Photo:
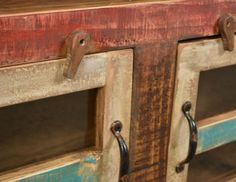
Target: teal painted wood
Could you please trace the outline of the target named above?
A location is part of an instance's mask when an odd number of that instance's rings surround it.
[[[40,174],[24,179],[23,179],[18,182],[98,182],[98,174],[96,170],[98,163],[98,161],[92,156],[84,158],[81,162],[79,162],[66,166],[61,167],[56,169],[50,170],[44,173]]]
[[[198,142],[197,153],[201,153],[225,144],[229,143],[233,141],[236,141],[236,118],[233,118],[216,124],[205,127],[199,128],[198,138]]]

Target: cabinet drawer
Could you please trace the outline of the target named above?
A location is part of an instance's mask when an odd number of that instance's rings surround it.
[[[175,91],[171,128],[171,134],[169,147],[168,172],[168,181],[195,181],[192,179],[187,179],[188,165],[182,166],[181,173],[177,166],[188,157],[191,152],[194,153],[193,149],[196,145],[196,154],[203,156],[208,151],[208,156],[205,156],[204,160],[200,157],[204,162],[213,163],[215,168],[223,165],[220,158],[216,157],[214,163],[211,156],[217,156],[216,153],[221,152],[221,157],[226,153],[236,160],[236,156],[232,156],[226,152],[232,153],[236,148],[234,143],[230,146],[231,150],[217,149],[215,148],[222,146],[223,149],[228,143],[236,141],[236,136],[235,132],[236,126],[236,88],[235,84],[236,68],[236,51],[224,51],[221,39],[209,39],[207,40],[201,40],[190,42],[180,43],[178,48],[177,67]],[[212,174],[213,179],[209,176],[202,178],[208,181],[217,181],[217,175],[221,175],[219,172],[214,175]],[[195,169],[194,174],[199,173],[198,178],[202,172]],[[190,124],[193,130],[198,129],[190,134]],[[207,167],[203,165],[201,168],[207,171]],[[192,142],[190,144],[190,138],[192,138]],[[196,122],[194,125],[193,117]],[[224,163],[227,166],[232,165]],[[196,174],[194,178],[198,179]],[[233,41],[236,42],[236,37]],[[219,164],[216,164],[218,159]],[[223,169],[218,171],[224,171]],[[198,181],[202,181],[200,178]],[[191,161],[190,166],[191,169]]]
[[[67,79],[63,75],[67,62],[65,59],[42,62],[31,64],[7,67],[0,69],[0,80],[1,84],[0,93],[2,95],[0,103],[1,127],[1,144],[0,159],[3,161],[0,167],[0,181],[114,181],[118,181],[120,164],[118,144],[110,129],[113,122],[119,120],[123,123],[122,135],[127,144],[129,143],[129,134],[131,103],[133,52],[132,50],[122,50],[103,53],[95,54],[84,57],[79,67],[74,79]]]

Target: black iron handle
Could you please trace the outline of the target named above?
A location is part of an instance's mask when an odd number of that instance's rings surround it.
[[[111,126],[111,130],[112,132],[116,138],[118,142],[120,150],[120,177],[119,181],[125,182],[123,181],[128,181],[129,165],[129,153],[128,148],[122,136],[121,137],[122,124],[121,122],[117,120],[118,121],[113,122]]]
[[[176,168],[176,172],[179,173],[183,171],[184,169],[184,165],[190,162],[194,157],[196,153],[198,137],[198,132],[196,124],[194,120],[190,114],[190,111],[192,106],[191,102],[188,101],[184,103],[182,107],[182,111],[188,122],[190,131],[190,135],[189,148],[188,155],[184,161],[180,162],[178,166]]]

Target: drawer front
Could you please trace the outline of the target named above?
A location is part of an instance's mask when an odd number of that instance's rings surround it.
[[[44,121],[46,126],[36,124],[32,118],[28,123],[13,117],[16,121],[12,127],[17,129],[18,133],[24,130],[27,136],[21,140],[21,145],[15,136],[8,140],[6,145],[13,146],[20,151],[15,153],[0,153],[0,159],[6,156],[10,159],[18,156],[19,164],[11,164],[11,166],[17,166],[7,170],[3,170],[0,175],[0,181],[67,181],[118,181],[119,177],[120,162],[119,147],[115,138],[110,129],[113,122],[119,119],[123,125],[121,133],[126,143],[129,143],[132,79],[133,55],[133,50],[122,50],[85,56],[81,63],[74,79],[68,79],[63,76],[66,65],[66,60],[62,59],[17,66],[8,67],[0,69],[0,80],[1,84],[0,93],[2,96],[0,103],[0,110],[6,108],[23,107],[8,115],[18,114],[26,108],[35,107],[41,101],[41,105],[36,107],[41,109],[42,102],[46,103],[43,107],[42,113],[51,112],[47,115],[41,115],[36,109],[34,114],[30,113],[24,113],[28,117],[40,117]],[[95,128],[93,134],[91,134],[84,118],[80,116],[73,118],[76,113],[76,106],[80,115],[90,110],[83,110],[83,107],[88,107],[82,104],[90,101],[86,96],[88,90],[91,91],[96,90],[95,102],[92,103],[95,110],[95,123],[91,126]],[[57,102],[49,109],[62,108],[62,110],[56,110],[55,118],[63,118],[65,122],[51,123],[48,125],[45,118],[54,115],[52,111],[47,109],[49,104],[42,100],[55,98],[66,95],[63,100]],[[56,141],[56,137],[60,137],[60,141],[64,139],[68,141],[69,136],[77,136],[76,141],[70,145],[70,141],[66,142],[60,147],[58,143],[51,143],[41,140]],[[25,149],[28,154],[32,155],[32,160],[28,161],[23,159],[24,154],[22,145],[25,145]],[[82,135],[76,134],[76,127],[81,127],[86,129],[87,135]],[[80,92],[85,93],[77,99],[69,94],[75,94]],[[94,135],[94,142],[87,147],[87,144],[91,137],[90,135]],[[75,144],[78,145],[81,140],[83,144],[78,148],[74,148],[70,146]],[[75,128],[67,125],[74,125],[73,120],[86,124],[75,124]],[[44,134],[40,133],[41,130],[49,133],[48,138],[45,138]],[[37,149],[46,144],[50,146],[43,148],[38,153]],[[59,148],[63,152],[55,153],[55,148]],[[4,126],[7,131],[9,126],[5,123]],[[66,152],[67,147],[71,147],[71,151]],[[8,109],[8,113],[17,109]],[[27,146],[30,137],[31,146]],[[22,127],[29,127],[30,132]],[[6,169],[9,169],[8,163],[6,163]],[[69,100],[74,103],[70,106]],[[19,117],[27,119],[20,114]],[[28,106],[21,106],[28,103]],[[67,117],[66,114],[73,115]],[[13,140],[17,141],[13,145]],[[77,119],[83,118],[81,121]],[[61,131],[61,135],[57,134]],[[51,151],[52,155],[48,155]]]
[[[188,165],[184,165],[183,171],[178,171],[178,164],[185,160],[189,153],[196,143],[197,141],[190,143],[190,129],[188,121],[194,119],[198,131],[197,136],[198,140],[197,143],[196,154],[200,154],[220,146],[227,144],[236,140],[235,130],[236,128],[236,99],[236,88],[234,82],[234,76],[236,76],[236,51],[225,51],[221,39],[209,39],[207,40],[200,40],[192,42],[180,43],[178,48],[177,69],[175,87],[175,92],[172,117],[168,159],[167,181],[187,181]],[[191,107],[183,109],[186,103],[191,103]],[[193,132],[192,139],[196,140],[195,132]],[[192,124],[192,129],[196,129],[195,128]],[[236,38],[234,40],[236,43]]]

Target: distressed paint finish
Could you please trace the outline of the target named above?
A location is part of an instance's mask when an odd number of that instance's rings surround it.
[[[194,117],[195,110],[195,106],[197,98],[199,77],[201,71],[204,71],[217,68],[236,64],[236,50],[231,52],[227,51],[224,51],[223,46],[221,39],[215,39],[203,40],[205,39],[196,41],[183,43],[179,44],[178,48],[177,65],[175,85],[175,92],[173,108],[169,150],[168,156],[167,179],[168,182],[181,182],[186,181],[187,177],[187,165],[184,170],[184,171],[180,173],[176,173],[175,168],[179,162],[183,161],[186,157],[188,153],[189,143],[189,128],[188,123],[181,110],[182,106],[186,101],[190,101],[193,105],[191,113]],[[236,36],[234,40],[236,44]]]
[[[0,94],[2,97],[0,104],[0,107],[35,100],[48,97],[70,93],[83,90],[95,88],[102,87],[106,84],[106,71],[107,61],[112,53],[103,53],[84,57],[82,61],[78,70],[77,74],[73,80],[67,79],[63,74],[66,68],[67,61],[65,59],[55,60],[30,64],[17,66],[13,66],[5,68],[0,68],[0,84],[1,82]]]
[[[211,125],[207,125],[203,127],[200,127],[199,130],[198,136],[199,136],[198,141],[197,154],[210,150],[222,145],[232,142],[236,140],[236,133],[235,135],[236,127],[236,118],[226,120],[217,122]]]
[[[184,39],[207,36],[218,34],[216,26],[218,18],[225,12],[235,14],[236,5],[235,0],[171,0],[163,2],[155,2],[147,4],[131,4],[126,6],[98,8],[78,10],[63,12],[47,12],[37,13],[33,15],[29,14],[15,15],[2,15],[0,19],[0,64],[3,66],[51,59],[55,59],[62,56],[61,52],[65,39],[73,30],[78,28],[89,32],[92,36],[94,43],[94,48],[92,52],[97,52],[130,47],[135,48],[133,97],[132,102],[131,144],[130,153],[131,171],[132,181],[165,181],[167,154],[167,147],[169,139],[169,131],[171,120],[172,97],[174,92],[174,80],[177,42]]]
[[[83,181],[90,182],[98,182],[99,180],[99,176],[98,171],[96,166],[99,161],[98,162],[96,157],[92,156],[89,156],[81,160],[81,162],[77,162],[77,163],[66,166],[61,167],[56,169],[50,170],[44,173],[30,177],[25,179],[19,180],[19,182],[85,182]]]
[[[174,50],[176,49],[175,44],[171,42],[161,42],[163,43],[140,46],[136,48],[135,51],[136,64],[134,66],[134,85],[136,85],[135,91],[133,93],[133,117],[131,125],[131,139],[137,142],[130,143],[130,156],[136,160],[131,160],[131,167],[141,170],[138,175],[132,174],[132,181],[152,181],[165,180],[167,152],[168,146],[166,138],[168,137],[168,120],[170,120],[170,116],[172,99],[172,94],[171,89],[173,85],[174,77],[171,73],[174,73],[174,67],[171,63],[171,58],[175,56],[175,51],[169,52],[169,49]],[[137,124],[136,121],[140,121]]]
[[[73,154],[64,154],[67,156],[58,156],[56,160],[51,159],[1,173],[0,176],[0,181],[13,181],[30,177],[28,180],[34,181],[47,179],[53,181],[61,180],[65,181],[69,174],[65,174],[69,171],[72,176],[68,180],[84,181],[91,180],[115,182],[119,180],[119,170],[120,166],[119,151],[119,147],[117,142],[110,129],[112,123],[116,120],[120,120],[123,126],[122,135],[125,141],[129,144],[129,140],[131,113],[131,98],[132,84],[133,62],[133,49],[126,49],[126,50],[112,51],[93,55],[85,57],[84,62],[79,69],[75,80],[66,80],[66,86],[55,78],[62,78],[63,76],[61,67],[63,67],[64,60],[56,60],[43,63],[36,63],[27,65],[15,66],[0,69],[0,74],[4,75],[0,79],[0,83],[4,83],[5,79],[10,79],[19,76],[13,88],[7,85],[3,86],[8,94],[3,102],[2,106],[7,103],[14,104],[8,101],[14,100],[14,103],[19,103],[23,101],[29,101],[43,97],[59,95],[70,92],[92,88],[99,87],[98,93],[96,127],[97,125],[97,136],[100,140],[96,150],[97,153],[101,151],[98,156],[99,162],[95,163],[90,154],[92,149],[86,152],[78,151]],[[38,84],[42,87],[31,91],[32,84]],[[17,97],[13,91],[22,89],[22,84],[25,92],[17,92]],[[85,156],[85,163],[81,164],[81,157]],[[34,79],[24,79],[30,75]],[[95,175],[90,169],[94,167]],[[77,176],[74,175],[76,170],[78,170]],[[24,93],[29,89],[30,93]],[[85,167],[91,162],[91,166]],[[44,92],[48,90],[51,92]]]
[[[225,12],[235,14],[236,2],[233,0],[226,1],[222,0],[185,0],[181,1],[168,1],[148,3],[133,4],[125,6],[97,8],[85,10],[58,12],[51,13],[49,12],[43,12],[36,14],[19,15],[11,16],[5,15],[0,17],[0,66],[53,59],[61,58],[61,50],[67,36],[76,29],[80,29],[89,33],[94,41],[94,49],[92,52],[102,51],[116,48],[129,47],[133,47],[139,45],[171,40],[176,42],[180,39],[184,39],[192,37],[199,37],[206,36],[218,33],[215,26],[220,15]]]

